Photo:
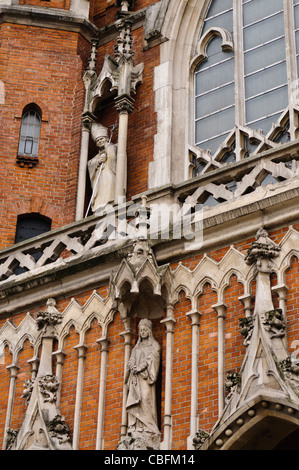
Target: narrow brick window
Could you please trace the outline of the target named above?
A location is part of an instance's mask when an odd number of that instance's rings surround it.
[[[32,167],[37,163],[38,151],[40,137],[41,121],[41,110],[36,105],[32,104],[25,107],[23,111],[21,125],[17,159],[18,163],[22,166],[27,166]]]

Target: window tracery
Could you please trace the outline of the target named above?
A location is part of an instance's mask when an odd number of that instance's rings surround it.
[[[197,45],[197,53],[192,65],[194,72],[194,146],[190,148],[193,162],[193,177],[220,167],[224,164],[235,162],[298,138],[298,79],[299,57],[299,0],[241,0],[213,0],[208,8]]]

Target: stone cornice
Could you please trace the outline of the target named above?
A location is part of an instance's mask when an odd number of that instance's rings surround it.
[[[91,22],[87,19],[72,12],[53,8],[43,8],[35,6],[19,5],[0,5],[0,24],[4,23],[8,23],[33,26],[75,32],[79,33],[88,40],[98,35],[98,28]]]
[[[299,208],[298,204],[299,188],[299,180],[280,188],[270,190],[267,195],[263,194],[253,199],[250,195],[240,198],[239,206],[234,207],[230,204],[223,204],[220,212],[213,214],[213,208],[205,212],[203,222],[203,238],[202,245],[193,249],[187,245],[185,239],[171,240],[152,240],[152,245],[157,261],[160,266],[191,255],[194,251],[198,254],[207,252],[245,240],[253,236],[259,226],[265,226],[270,230],[290,225],[299,221]],[[64,260],[51,263],[22,275],[0,282],[0,313],[5,314],[32,306],[44,301],[49,297],[71,296],[79,292],[109,284],[111,272],[116,270],[131,248],[134,241],[128,240],[116,240],[111,244],[92,248],[83,255],[75,255]],[[79,232],[87,228],[96,217],[92,217],[40,236],[30,241],[13,246],[1,251],[2,255],[21,250],[26,245],[34,245],[37,239],[46,239],[50,236],[58,237],[72,228]]]

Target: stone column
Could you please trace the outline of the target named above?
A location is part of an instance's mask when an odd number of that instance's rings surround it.
[[[87,347],[84,345],[79,345],[74,347],[78,352],[78,361],[77,384],[76,394],[75,411],[74,421],[73,440],[73,450],[79,450],[80,425],[81,417],[82,401],[83,391],[84,373],[84,369],[86,354]]]
[[[221,416],[225,405],[225,316],[226,308],[225,304],[220,304],[220,303],[212,307],[217,312],[218,326],[218,408],[219,416]]]
[[[131,97],[125,96],[127,97],[122,97],[116,100],[116,108],[119,114],[119,125],[118,142],[117,163],[116,172],[115,195],[115,202],[116,204],[124,202],[124,199],[126,195],[127,169],[127,145],[128,123],[128,118],[129,114],[133,111],[133,105]]]
[[[125,342],[124,347],[125,345],[124,360],[124,377],[125,379],[127,366],[130,357],[131,351],[131,340],[132,336],[131,323],[131,317],[125,317],[121,320],[123,320],[125,327],[125,331],[119,334],[123,337]],[[127,412],[126,408],[127,396],[127,389],[124,384],[123,390],[123,394],[122,417],[121,430],[120,434],[122,437],[126,436],[127,430]]]
[[[76,221],[81,220],[84,216],[84,210],[86,187],[86,176],[88,159],[89,139],[90,139],[91,123],[93,122],[88,116],[83,116],[82,125],[81,145],[80,156],[79,168],[78,181],[77,195],[76,214]]]
[[[199,332],[200,320],[201,314],[197,310],[193,310],[186,315],[191,319],[192,337],[192,356],[191,375],[191,399],[190,422],[190,435],[187,440],[187,450],[194,450],[193,443],[193,439],[198,429],[198,370],[199,348]]]
[[[96,450],[103,450],[104,448],[103,436],[104,424],[105,399],[106,390],[107,370],[108,357],[109,341],[105,336],[96,341],[101,345],[101,355],[100,378],[99,397],[98,412],[97,431],[96,446]]]
[[[286,318],[286,304],[288,288],[285,284],[282,284],[272,287],[272,291],[278,294],[279,303],[279,307],[282,311],[285,318]],[[286,348],[288,343],[287,336],[287,330],[286,328],[285,334],[283,338],[283,341]]]
[[[171,450],[172,440],[172,390],[173,368],[173,342],[174,326],[176,322],[174,318],[173,313],[174,308],[173,305],[167,305],[167,317],[160,322],[165,325],[166,329],[166,355],[165,378],[165,400],[164,423],[164,439],[160,446],[161,450]]]
[[[62,374],[63,366],[66,354],[64,351],[60,350],[53,353],[54,354],[56,355],[56,375],[58,379],[60,384],[59,388],[59,392],[57,394],[57,399],[56,402],[58,407],[60,405],[61,393]]]
[[[246,294],[238,299],[243,303],[244,307],[245,317],[247,318],[251,316],[252,314],[252,304],[253,298],[251,294]]]
[[[91,126],[95,119],[89,109],[90,93],[90,89],[97,76],[96,73],[97,51],[98,39],[91,39],[91,51],[87,67],[83,77],[83,80],[85,88],[85,101],[82,119],[81,144],[79,167],[76,210],[76,220],[81,220],[84,216],[84,210],[86,187],[86,179],[88,156],[89,143]]]
[[[5,426],[5,429],[3,441],[3,450],[5,450],[7,446],[7,430],[10,428],[12,416],[12,412],[14,401],[16,384],[17,376],[19,368],[17,365],[13,364],[7,367],[8,370],[9,368],[10,374],[10,380],[9,393],[7,407]]]
[[[34,379],[36,378],[37,373],[39,365],[39,358],[35,357],[32,358],[32,359],[27,362],[30,363],[31,367],[31,378]]]
[[[285,315],[286,313],[286,303],[288,288],[285,284],[281,284],[272,287],[272,291],[278,294],[279,302],[279,307]]]

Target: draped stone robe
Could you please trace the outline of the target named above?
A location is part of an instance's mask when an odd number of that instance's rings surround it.
[[[158,343],[153,337],[143,340],[139,339],[131,354],[128,364],[128,374],[126,383],[128,390],[127,402],[126,404],[128,415],[128,434],[132,434],[148,432],[158,435],[160,434],[157,424],[157,415],[156,404],[155,385],[159,371],[160,359],[160,347]],[[137,374],[132,372],[133,365],[143,370]]]

